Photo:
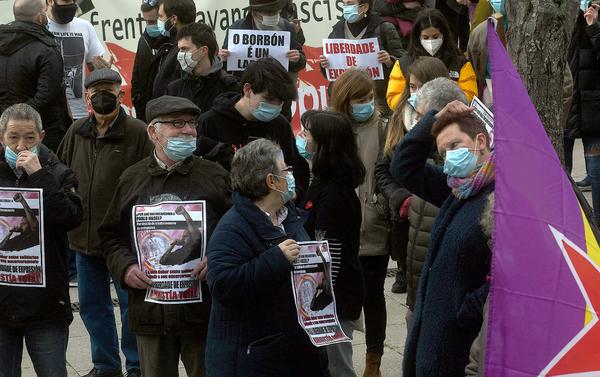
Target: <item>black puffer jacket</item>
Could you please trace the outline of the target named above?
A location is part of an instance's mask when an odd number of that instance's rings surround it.
[[[230,187],[229,174],[217,164],[194,156],[189,157],[171,171],[164,170],[158,164],[154,156],[150,156],[127,169],[120,178],[111,204],[107,212],[103,223],[98,232],[101,238],[105,256],[113,278],[128,290],[129,328],[137,335],[177,335],[195,333],[206,333],[210,310],[210,295],[206,285],[202,284],[203,303],[172,305],[161,305],[144,301],[146,291],[128,287],[125,282],[125,272],[129,266],[138,262],[132,238],[132,228],[131,215],[133,206],[154,204],[167,200],[206,200],[207,210],[206,220],[208,238],[225,212],[230,208]]]
[[[600,137],[600,24],[598,23],[588,26],[582,12],[580,11],[572,38],[567,57],[573,78],[573,95],[571,107],[567,121],[567,129],[564,133],[569,137],[573,138],[582,137]]]
[[[409,215],[410,223],[406,265],[407,295],[407,304],[410,310],[414,311],[416,296],[422,269],[425,263],[430,242],[433,226],[439,211],[439,208],[415,195],[412,200]]]
[[[63,58],[53,35],[42,26],[30,22],[16,21],[6,25],[0,25],[0,82],[5,83],[0,88],[0,113],[13,104],[26,103],[32,106],[40,113],[44,129],[46,133],[44,143],[53,150],[57,148],[71,121],[69,115],[64,91],[63,72]]]
[[[43,188],[43,211],[46,288],[28,288],[0,285],[0,325],[19,326],[63,321],[70,323],[73,319],[69,296],[65,247],[67,231],[79,225],[82,218],[82,204],[75,191],[77,180],[74,173],[59,161],[57,157],[45,146],[39,148],[39,160],[43,168],[30,176],[24,174],[18,179],[13,170],[4,160],[4,152],[0,153],[0,187]]]

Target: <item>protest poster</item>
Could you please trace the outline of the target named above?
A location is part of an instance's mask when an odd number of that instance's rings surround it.
[[[192,278],[192,270],[200,261],[204,254],[206,246],[206,201],[173,201],[160,203],[153,205],[138,205],[133,207],[132,211],[134,240],[140,268],[152,281],[151,287],[147,289],[145,301],[161,304],[180,304],[202,302],[202,296],[199,280]]]
[[[337,39],[323,39],[323,55],[329,60],[329,67],[325,70],[328,81],[334,81],[347,70],[354,67],[366,70],[372,79],[377,80],[384,80],[384,74],[382,64],[378,62],[378,53],[380,49],[377,37],[357,40]]]
[[[483,102],[477,97],[474,97],[470,106],[474,108],[474,113],[483,123],[487,130],[490,137],[490,146],[493,146],[494,124],[494,116],[491,110],[487,108]]]
[[[291,35],[289,31],[272,31],[250,30],[235,30],[231,29],[228,35],[228,48],[230,55],[227,60],[227,71],[244,71],[250,62],[255,61],[261,58],[270,56],[279,61],[287,71],[289,68],[289,59],[287,55],[290,49]]]
[[[43,200],[42,189],[6,188],[0,188],[0,285],[5,285],[25,287],[46,287],[45,263],[43,217]]]
[[[319,347],[344,342],[351,341],[344,333],[338,320],[331,276],[331,256],[329,252],[329,246],[327,241],[299,242],[301,248],[299,257],[294,263],[291,275],[293,291],[299,324],[306,332],[314,345]]]

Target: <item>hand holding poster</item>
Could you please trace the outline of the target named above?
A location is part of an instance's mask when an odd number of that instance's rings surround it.
[[[0,284],[25,287],[46,287],[45,270],[45,256],[43,239],[44,235],[43,224],[43,200],[42,189],[28,189],[0,188]]]
[[[249,63],[264,57],[271,56],[280,62],[286,70],[289,69],[289,59],[287,54],[290,50],[291,38],[290,32],[286,31],[235,30],[230,29],[228,37],[228,48],[230,55],[227,60],[227,71],[244,71]]]
[[[132,210],[132,217],[134,221],[134,240],[140,268],[152,281],[151,287],[147,289],[145,301],[161,304],[176,304],[202,302],[202,296],[200,286],[200,281],[192,277],[192,271],[203,258],[206,245],[206,201],[187,201],[185,202],[165,202],[146,206],[142,205],[134,206]]]
[[[301,248],[299,257],[294,264],[291,275],[293,291],[297,310],[298,320],[303,329],[304,329],[315,346],[324,346],[342,342],[351,341],[344,333],[337,317],[331,274],[331,258],[327,241],[317,242],[299,242]]]
[[[323,55],[328,58],[329,66],[325,69],[328,81],[334,81],[344,72],[350,68],[354,67],[364,69],[368,72],[371,78],[375,80],[384,80],[383,66],[378,60],[378,54],[380,50],[379,43],[377,38],[370,38],[366,39],[355,40],[339,39],[323,39]]]

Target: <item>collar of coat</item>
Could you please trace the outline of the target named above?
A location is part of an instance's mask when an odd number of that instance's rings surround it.
[[[38,158],[43,169],[49,167],[58,163],[58,160],[46,146],[41,143],[38,147]],[[0,175],[13,177],[17,178],[15,171],[6,161],[4,151],[4,147],[0,147]],[[27,178],[27,174],[25,173],[18,179],[23,180]]]
[[[105,139],[112,139],[112,140],[124,138],[125,136],[125,123],[127,119],[127,115],[122,107],[120,107],[119,112],[116,118],[113,123],[108,129],[102,138]],[[91,115],[86,118],[86,119],[80,126],[75,133],[81,136],[91,138],[96,138],[96,132],[94,128],[95,127],[96,119]]]
[[[308,213],[300,210],[291,202],[286,204],[288,210],[288,214],[286,218],[283,222],[284,231],[280,228],[272,224],[271,220],[261,209],[256,206],[252,200],[236,191],[232,196],[235,209],[239,212],[242,217],[252,226],[260,237],[264,240],[272,240],[281,238],[287,235],[295,235],[301,227],[303,227],[308,217]]]
[[[363,37],[364,38],[369,38],[366,36],[372,35],[375,29],[386,21],[375,12],[371,12],[368,17],[367,29]],[[346,21],[343,19],[336,23],[333,27],[332,35],[339,36],[343,39],[344,33],[344,29]],[[383,45],[379,47],[383,49]]]
[[[167,170],[161,167],[154,156],[155,151],[153,154],[148,160],[148,171],[151,176],[155,176],[166,175],[176,171],[184,175],[188,175],[194,164],[194,159],[196,158],[194,155],[190,156],[175,166],[171,170]]]

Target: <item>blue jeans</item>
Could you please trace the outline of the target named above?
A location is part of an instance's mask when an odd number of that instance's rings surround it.
[[[594,216],[597,223],[600,223],[600,137],[589,137],[587,138],[583,138],[583,142],[585,159],[586,171],[591,183],[592,191],[592,203],[594,210]]]
[[[108,372],[121,370],[121,363],[119,352],[118,336],[116,327],[113,304],[110,293],[110,273],[103,258],[90,256],[77,252],[76,256],[78,276],[78,292],[80,304],[80,315],[90,336],[92,360],[94,367],[99,370]],[[134,368],[139,369],[139,359],[135,335],[128,330],[128,312],[127,308],[128,300],[127,291],[121,288],[115,280],[114,284],[120,305],[122,328],[121,349],[126,359],[126,369],[129,370]]]
[[[66,360],[66,354],[69,330],[67,323],[61,323],[54,323],[24,326],[24,327],[13,328],[6,326],[0,326],[0,377],[21,377],[21,365],[24,339],[36,373],[38,377],[67,377]]]

